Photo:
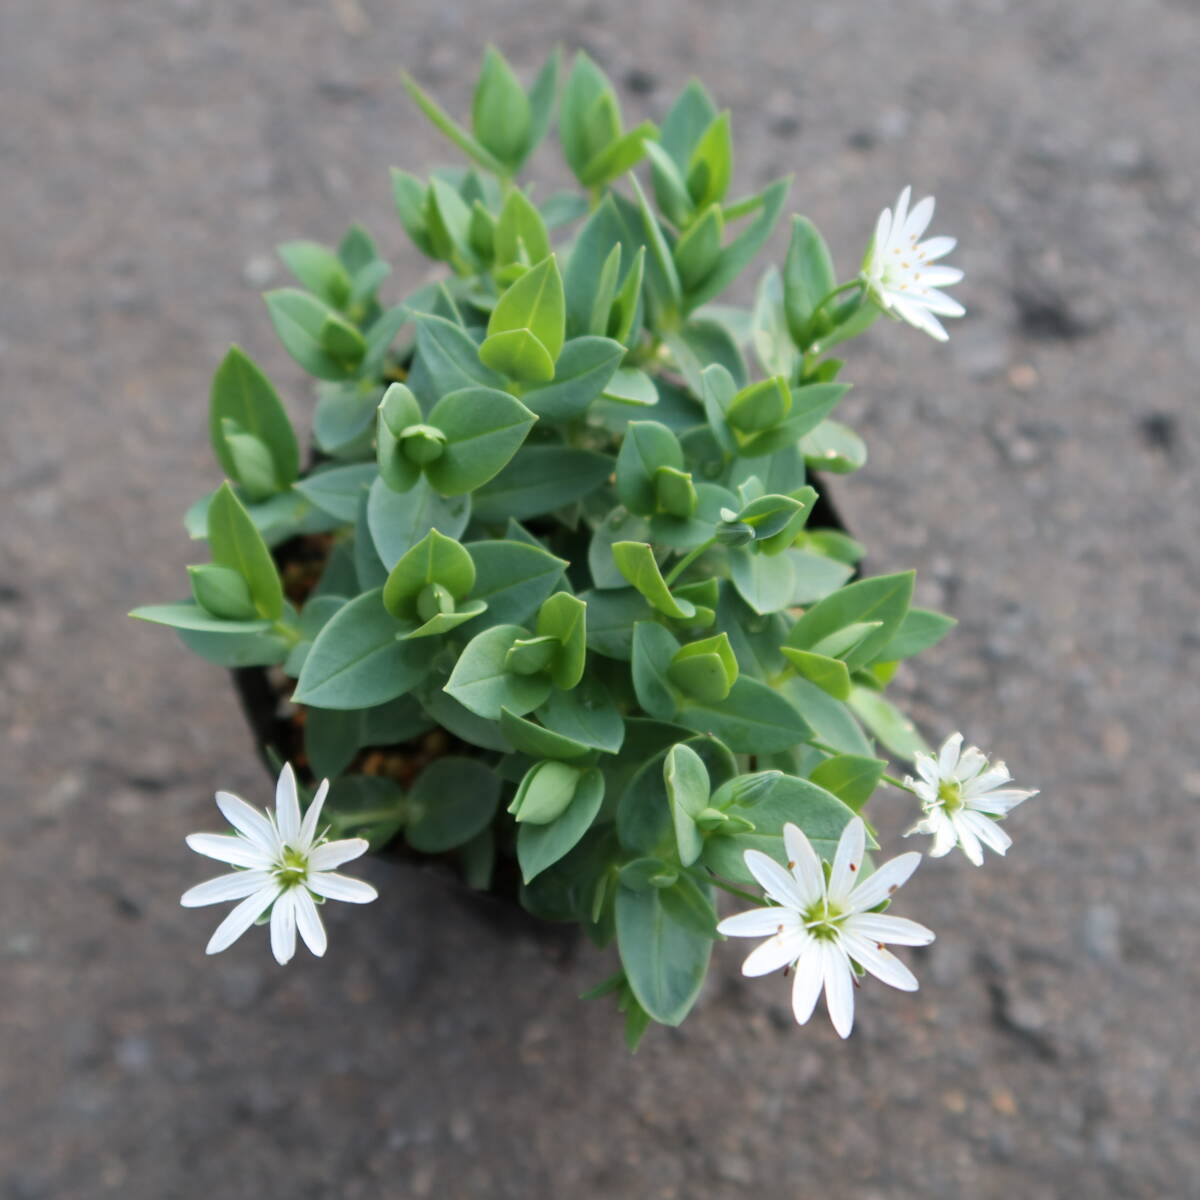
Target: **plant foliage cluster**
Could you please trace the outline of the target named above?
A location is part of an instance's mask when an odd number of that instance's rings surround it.
[[[730,119],[692,82],[661,122],[626,128],[612,84],[582,53],[562,83],[556,54],[527,92],[497,51],[487,53],[467,129],[410,82],[415,101],[470,162],[423,178],[393,170],[395,208],[412,243],[446,268],[445,278],[389,305],[379,297],[390,271],[367,232],[354,226],[335,249],[301,240],[279,248],[298,285],[267,293],[268,313],[287,352],[317,381],[314,465],[304,470],[297,436],[273,385],[242,349],[232,348],[212,380],[210,435],[227,482],[186,515],[192,537],[206,540],[211,561],[191,568],[191,599],[137,610],[137,616],[175,627],[189,648],[222,666],[278,666],[294,683],[311,775],[334,780],[326,812],[336,831],[458,856],[469,882],[486,887],[499,855],[518,862],[523,906],[546,919],[578,922],[600,946],[616,939],[621,969],[612,980],[634,1044],[649,1020],[678,1025],[697,998],[715,936],[714,885],[748,885],[747,847],[782,858],[781,826],[794,821],[828,858],[845,823],[867,803],[886,768],[876,746],[906,759],[925,746],[884,693],[897,664],[936,642],[953,622],[912,605],[912,573],[856,579],[862,548],[843,532],[816,524],[813,469],[844,475],[864,464],[864,443],[833,415],[848,388],[829,349],[861,332],[878,313],[862,286],[838,285],[828,248],[809,220],[795,216],[784,268],[766,273],[751,311],[716,303],[762,248],[785,209],[789,180],[734,198]],[[352,770],[365,747],[394,747],[437,727],[451,734],[457,749],[429,764],[411,786]],[[302,534],[331,535],[324,572],[301,605],[290,602],[272,549]],[[557,102],[557,137],[581,190],[544,196],[516,182],[524,162],[549,131]]]

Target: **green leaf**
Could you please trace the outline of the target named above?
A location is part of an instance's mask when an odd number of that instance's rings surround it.
[[[720,702],[707,704],[692,701],[682,706],[676,718],[677,722],[697,732],[716,736],[736,753],[767,754],[789,749],[810,736],[812,731],[806,722],[785,697],[760,681],[741,675],[734,684],[727,698]]]
[[[188,629],[176,626],[176,630],[182,642],[192,651],[209,662],[225,668],[278,665],[284,663],[290,652],[290,643],[282,637],[268,631],[249,633],[235,633]]]
[[[389,569],[433,528],[456,539],[466,529],[471,510],[469,496],[445,498],[438,495],[426,480],[422,479],[407,493],[399,493],[393,490],[380,478],[371,485],[366,512],[371,539],[385,568]]]
[[[651,621],[641,621],[633,626],[631,675],[638,701],[644,711],[650,715],[664,721],[674,720],[678,708],[678,701],[670,680],[672,660],[680,648],[677,640],[663,626]]]
[[[620,119],[611,85],[603,73],[585,52],[578,51],[562,94],[559,115],[559,133],[565,157],[575,176],[580,178],[590,159],[620,129]],[[603,105],[607,98],[606,110],[610,127],[607,132],[598,130],[593,114],[598,103]]]
[[[555,256],[552,254],[517,280],[499,299],[489,321],[487,339],[478,351],[484,364],[514,379],[534,383],[546,383],[554,378],[553,366],[562,350],[565,336],[565,301],[562,281]],[[537,354],[538,349],[543,352],[550,364],[549,374],[544,371],[544,364]]]
[[[419,543],[405,553],[390,571],[382,595],[383,604],[394,617],[411,618],[417,614],[417,598],[428,585],[437,584],[445,588],[456,601],[464,598],[475,584],[476,572],[474,562],[466,549],[453,539],[432,528]]]
[[[648,141],[644,149],[651,165],[651,176],[656,202],[660,211],[675,227],[685,227],[691,218],[695,207],[679,167],[670,154],[660,145]],[[664,134],[660,130],[660,139]]]
[[[849,699],[851,687],[850,675],[845,663],[835,658],[783,645],[782,652],[802,676],[837,700],[845,701]]]
[[[504,707],[499,722],[501,731],[518,751],[539,759],[571,760],[588,756],[592,753],[592,748],[581,742],[553,731],[525,717],[518,716]]]
[[[352,376],[365,351],[365,344],[357,331],[343,322],[330,307],[308,293],[289,288],[272,291],[265,294],[271,320],[284,347],[300,366],[318,379],[339,380]],[[327,344],[331,329],[350,330],[344,342],[335,342],[338,353],[331,352]],[[355,355],[354,346],[360,347]],[[350,335],[358,337],[356,343]]]
[[[618,404],[641,408],[658,405],[659,399],[657,386],[653,378],[645,372],[634,368],[618,368],[604,392],[604,398]]]
[[[430,121],[450,140],[469,157],[489,171],[502,175],[506,173],[505,165],[443,110],[433,99],[428,96],[408,74],[404,73],[401,80],[410,96]]]
[[[782,611],[794,603],[795,575],[793,562],[787,555],[767,556],[745,548],[735,548],[730,551],[730,573],[734,586],[744,601],[759,615]]]
[[[780,450],[809,435],[818,428],[848,390],[850,385],[830,383],[816,383],[792,389],[793,406],[788,420],[774,429],[763,432],[748,440],[742,447],[741,454],[751,457]]]
[[[531,264],[543,261],[551,254],[551,245],[545,223],[537,208],[521,190],[514,188],[508,194],[497,221],[494,240],[495,260],[498,265],[517,263]]]
[[[428,374],[437,397],[472,386],[503,387],[504,376],[488,368],[479,360],[479,347],[461,326],[439,316],[428,314],[417,314],[417,354],[419,362]]]
[[[526,631],[517,625],[495,625],[474,637],[463,650],[444,688],[447,694],[471,711],[488,720],[499,720],[503,708],[519,716],[533,710],[546,700],[551,690],[550,681],[542,676],[512,675],[505,666],[508,652],[517,640],[526,636]]]
[[[589,542],[588,557],[589,570],[595,585],[602,589],[626,588],[628,584],[613,560],[612,547],[616,542],[628,540],[650,541],[650,523],[645,519],[630,513],[623,507],[619,506],[609,510],[603,521],[596,527]]]
[[[500,785],[495,773],[479,760],[453,756],[446,756],[435,760],[425,767],[417,778],[407,798],[408,815],[404,835],[412,848],[426,854],[439,854],[467,843],[491,823],[498,804]]]
[[[833,593],[851,578],[854,573],[853,566],[826,556],[802,550],[790,550],[786,555],[793,562],[795,585],[791,603],[795,605],[811,605]]]
[[[819,855],[827,861],[832,861],[842,829],[854,815],[853,811],[832,794],[811,782],[786,775],[778,775],[765,794],[750,806],[726,803],[726,798],[739,781],[735,780],[712,796],[712,805],[729,816],[744,818],[754,826],[754,832],[725,835],[719,833],[706,839],[701,862],[718,875],[736,882],[754,885],[756,881],[744,864],[745,850],[756,849],[782,863],[788,862],[781,831],[785,823],[795,823],[806,835]]]
[[[489,388],[471,387],[442,396],[429,414],[428,423],[443,433],[446,439],[444,450],[440,457],[425,466],[425,473],[431,484],[444,496],[459,495],[471,492],[498,474],[514,455],[538,417],[508,393]]]
[[[710,780],[703,761],[686,743],[679,743],[671,748],[664,761],[663,775],[671,812],[680,861],[685,868],[695,863],[701,855],[704,840],[694,820],[707,807],[710,791]]]
[[[848,706],[890,752],[900,758],[912,763],[919,754],[930,753],[930,748],[912,721],[878,692],[856,685],[852,690]]]
[[[512,170],[519,166],[527,150],[532,118],[530,103],[520,83],[496,47],[488,46],[473,100],[472,121],[475,138],[488,151]]]
[[[598,769],[590,768],[580,775],[568,807],[553,821],[543,824],[522,823],[518,829],[517,842],[517,857],[526,885],[543,871],[561,859],[576,846],[596,819],[604,797],[604,777]]]
[[[718,703],[726,699],[738,677],[738,664],[727,634],[722,633],[685,645],[675,653],[668,669],[668,676],[672,683],[689,698],[704,703]]]
[[[578,177],[584,187],[598,187],[607,184],[623,175],[634,167],[644,156],[646,143],[657,136],[657,129],[651,121],[644,121],[635,128],[610,142],[591,157]]]
[[[588,675],[570,692],[554,691],[536,714],[548,730],[560,736],[608,754],[616,754],[621,750],[625,733],[624,721],[603,684],[593,675]]]
[[[302,240],[285,243],[277,247],[277,253],[304,288],[314,293],[327,304],[338,309],[344,308],[350,298],[351,282],[350,274],[337,255],[327,247],[315,242]]]
[[[665,235],[649,205],[636,176],[630,180],[638,203],[632,212],[631,229],[641,225],[641,239],[647,247],[645,281],[648,297],[653,300],[656,320],[675,326],[682,301],[683,289]]]
[[[692,79],[686,86],[663,120],[660,137],[661,146],[680,169],[686,168],[696,147],[717,116],[716,107],[704,86],[698,80]]]
[[[475,518],[485,522],[503,522],[511,516],[519,520],[558,509],[581,499],[603,483],[613,470],[613,459],[590,451],[550,445],[526,446],[521,448],[508,466],[473,494],[472,501]]]
[[[889,662],[913,657],[941,641],[958,623],[956,619],[934,611],[920,608],[910,608],[892,638],[877,656],[881,661]]]
[[[803,678],[791,678],[783,686],[783,691],[811,727],[817,740],[841,752],[863,756],[872,755],[872,746],[846,705]]]
[[[332,709],[354,709],[372,707],[404,694],[420,683],[427,673],[430,651],[423,643],[396,639],[403,628],[383,607],[381,589],[373,589],[350,601],[330,619],[317,636],[302,668],[294,699],[299,703]]]
[[[587,602],[589,611],[588,648],[606,657],[629,662],[632,654],[632,630],[635,623],[652,619],[654,614],[646,600],[633,588],[605,590],[588,590],[580,597]]]
[[[756,215],[734,240],[723,250],[717,264],[698,289],[690,293],[687,300],[689,310],[695,309],[721,293],[726,289],[758,253],[769,237],[781,212],[792,182],[789,176],[771,184],[759,194]]]
[[[564,271],[563,282],[568,328],[573,335],[592,333],[591,318],[596,298],[598,281],[602,278],[604,266],[614,247],[620,245],[622,262],[632,262],[638,253],[639,245],[626,226],[611,195],[607,195],[591,214],[575,239]]]
[[[315,506],[339,520],[348,524],[354,521],[363,499],[378,474],[376,466],[373,462],[334,467],[317,471],[293,484],[294,488]]]
[[[507,810],[518,824],[545,825],[557,819],[569,806],[582,775],[579,769],[557,761],[543,761],[533,765],[523,777]]]
[[[225,482],[215,494],[208,508],[207,527],[210,550],[214,563],[234,570],[246,581],[256,609],[261,616],[273,621],[279,619],[283,611],[283,594],[281,581],[266,543],[229,485]]]
[[[573,689],[582,680],[586,659],[586,603],[567,592],[559,592],[552,595],[539,609],[536,625],[536,634],[554,638],[560,646],[552,661],[550,675],[555,687],[564,690]]]
[[[884,760],[862,756],[838,755],[823,760],[809,775],[810,781],[830,792],[855,812],[860,812],[875,790],[887,765]]]
[[[682,468],[684,464],[683,452],[675,435],[665,426],[655,421],[631,421],[628,425],[618,455],[616,467],[616,487],[618,497],[629,511],[642,515],[649,515],[657,511],[655,477],[658,467]]]
[[[214,375],[211,388],[209,421],[210,433],[215,454],[223,470],[232,478],[239,479],[238,468],[224,434],[224,422],[231,419],[243,430],[257,437],[269,449],[279,487],[284,488],[298,477],[299,469],[299,449],[291,423],[270,381],[245,352],[235,345],[229,351]]]
[[[813,606],[794,625],[788,637],[788,644],[798,649],[812,649],[830,635],[853,624],[879,621],[879,626],[860,640],[855,647],[841,656],[851,670],[871,662],[891,639],[909,609],[915,575],[912,571],[862,580],[844,587]]]
[[[188,566],[193,598],[208,613],[224,620],[258,622],[257,612],[247,582],[241,574],[233,569],[215,564]]]
[[[813,328],[812,321],[818,305],[836,288],[836,278],[830,253],[819,231],[807,218],[798,215],[793,217],[792,233],[785,262],[783,280],[783,301],[787,324],[796,345],[804,349],[820,331]]]
[[[569,421],[583,415],[589,405],[606,390],[626,351],[620,343],[607,338],[590,336],[574,338],[566,342],[556,365],[553,382],[523,392],[522,400],[540,418],[556,421]]]
[[[722,202],[728,189],[732,172],[732,142],[729,111],[724,111],[713,120],[696,144],[689,157],[686,184],[697,209]]]
[[[538,546],[507,540],[493,540],[469,543],[466,547],[476,566],[476,582],[470,598],[487,603],[489,619],[493,622],[513,624],[527,620],[556,589],[568,563]]]
[[[672,888],[634,891],[624,885],[617,888],[615,916],[620,958],[630,986],[639,1003],[652,1018],[666,1025],[679,1025],[693,1006],[707,971],[712,945],[710,937],[696,931],[696,924],[715,926],[715,915],[710,897],[692,878],[683,875]]]
[[[436,724],[454,736],[474,746],[503,753],[510,753],[514,747],[503,734],[496,722],[483,719],[464,707],[440,688],[435,687],[425,690],[420,699],[425,712]]]
[[[202,632],[228,634],[246,634],[262,632],[271,629],[272,622],[264,619],[234,620],[217,617],[195,603],[179,603],[142,606],[131,611],[128,615],[133,618],[176,628]]]
[[[860,437],[845,425],[830,419],[825,419],[801,440],[801,448],[807,465],[811,468],[836,474],[847,474],[859,469],[865,464],[867,456],[866,446]]]
[[[643,594],[655,609],[669,617],[686,620],[696,616],[696,609],[692,604],[673,596],[660,571],[650,546],[641,542],[624,541],[612,544],[612,554],[617,567],[634,588]]]

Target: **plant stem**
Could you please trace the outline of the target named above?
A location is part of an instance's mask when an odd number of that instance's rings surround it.
[[[689,552],[677,563],[665,577],[665,581],[668,586],[672,585],[679,576],[698,558],[715,544],[717,540],[715,536]]]
[[[701,882],[710,884],[728,893],[761,907],[765,905],[765,901],[760,897],[725,882],[713,875],[692,870],[688,872],[694,878]]]

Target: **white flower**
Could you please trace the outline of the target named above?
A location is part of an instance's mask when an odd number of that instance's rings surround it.
[[[181,897],[181,905],[193,907],[233,900],[241,901],[217,927],[205,951],[212,955],[227,948],[270,909],[271,949],[278,963],[285,964],[294,956],[297,930],[313,954],[322,956],[328,940],[316,906],[326,898],[364,904],[378,897],[372,885],[335,873],[334,868],[363,854],[370,844],[362,838],[328,841],[316,828],[328,790],[328,780],[322,782],[302,819],[294,774],[290,765],[284,765],[277,784],[275,814],[261,812],[230,792],[216,792],[216,805],[237,832],[232,835],[199,833],[188,836],[186,842],[193,851],[240,868],[192,888]]]
[[[957,239],[942,236],[919,242],[933,215],[935,202],[933,197],[926,197],[908,212],[911,188],[906,187],[898,198],[895,211],[885,208],[878,218],[874,238],[865,256],[861,276],[869,295],[881,309],[897,316],[941,341],[947,340],[947,333],[935,314],[958,318],[966,312],[961,304],[938,289],[959,282],[963,277],[963,271],[934,263],[954,249]]]
[[[975,746],[962,751],[963,734],[955,732],[944,742],[937,755],[920,754],[914,763],[921,779],[906,777],[905,783],[921,802],[924,815],[905,835],[928,834],[935,838],[929,853],[933,858],[945,855],[958,845],[973,864],[982,865],[984,844],[1003,856],[1013,840],[995,822],[1037,791],[1003,787],[1012,778],[1002,761],[990,766],[985,756]]]
[[[865,858],[865,827],[860,817],[849,821],[841,834],[828,881],[817,853],[801,830],[791,823],[784,825],[784,842],[789,861],[787,870],[761,851],[746,850],[744,857],[747,866],[774,904],[737,914],[719,922],[718,932],[731,936],[767,938],[745,960],[742,970],[746,976],[759,976],[789,965],[794,971],[792,1000],[795,1019],[803,1026],[810,1018],[823,985],[828,1012],[838,1034],[845,1039],[851,1032],[854,1014],[855,963],[885,983],[902,990],[915,991],[919,984],[909,969],[885,948],[885,944],[925,945],[935,940],[933,932],[914,921],[870,911],[886,901],[912,874],[922,857],[914,851],[894,858],[864,878],[858,875]]]

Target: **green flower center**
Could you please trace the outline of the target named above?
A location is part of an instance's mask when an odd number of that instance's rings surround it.
[[[839,908],[830,904],[826,898],[812,905],[804,912],[803,917],[807,930],[813,937],[823,940],[836,940],[839,935],[839,925],[845,915]]]
[[[955,813],[963,807],[962,785],[956,780],[942,780],[938,788],[938,799],[945,811],[949,815]]]
[[[307,877],[308,871],[308,861],[307,856],[303,855],[291,847],[285,847],[274,872],[276,879],[285,887],[290,887],[303,883]]]

